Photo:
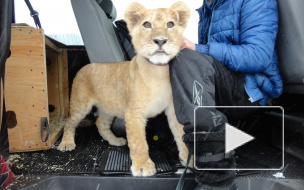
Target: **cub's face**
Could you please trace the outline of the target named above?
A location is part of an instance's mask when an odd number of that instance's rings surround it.
[[[144,57],[152,63],[159,65],[164,65],[168,63],[172,58],[176,56],[179,51],[181,43],[183,32],[186,27],[188,19],[190,14],[190,10],[186,4],[182,2],[177,2],[168,9],[147,9],[142,5],[138,3],[133,3],[128,6],[125,13],[125,19],[132,38],[132,42],[136,51],[138,55],[140,55]]]

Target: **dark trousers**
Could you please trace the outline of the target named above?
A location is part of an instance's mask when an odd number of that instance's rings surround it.
[[[251,103],[247,94],[244,88],[244,78],[242,73],[228,70],[223,64],[209,56],[200,53],[189,49],[183,49],[170,63],[170,77],[172,88],[173,98],[175,111],[178,121],[185,126],[184,131],[189,133],[194,131],[194,109],[196,118],[195,121],[196,131],[220,131],[224,130],[224,124],[227,122],[245,117],[254,111],[254,109],[235,108],[231,109],[200,108],[196,109],[197,105],[198,106],[258,106],[258,102]]]

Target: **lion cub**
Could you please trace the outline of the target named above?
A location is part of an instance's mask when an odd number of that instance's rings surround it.
[[[112,145],[119,146],[125,145],[127,142],[124,138],[118,138],[111,131],[110,126],[115,116],[125,119],[127,136],[132,162],[131,171],[134,176],[150,176],[156,173],[155,166],[148,153],[148,146],[145,135],[145,126],[147,119],[155,116],[164,111],[167,116],[170,128],[175,138],[179,152],[179,156],[183,165],[185,165],[187,160],[188,150],[182,140],[183,130],[183,126],[179,124],[176,118],[173,105],[171,84],[170,83],[168,62],[178,54],[183,33],[188,21],[190,10],[186,4],[182,2],[177,2],[168,9],[156,9],[150,10],[138,3],[133,3],[128,6],[125,13],[125,18],[137,54],[130,62],[108,63],[92,63],[82,68],[77,74],[73,82],[70,106],[70,116],[65,125],[62,141],[58,148],[60,151],[69,151],[75,149],[75,144],[74,139],[76,125],[86,116],[93,106],[97,107],[99,116],[96,122],[100,135]]]

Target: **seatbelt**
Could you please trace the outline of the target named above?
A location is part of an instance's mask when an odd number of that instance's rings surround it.
[[[30,2],[28,1],[30,0],[25,0],[25,2],[31,13],[30,12],[31,17],[33,17],[36,27],[37,28],[42,28],[40,23],[39,16],[38,17],[39,13],[38,12],[34,10]]]

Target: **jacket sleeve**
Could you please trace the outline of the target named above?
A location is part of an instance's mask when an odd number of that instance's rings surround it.
[[[240,28],[240,45],[236,45],[223,43],[211,42],[204,47],[197,45],[198,51],[201,50],[207,52],[206,54],[211,56],[224,64],[229,69],[234,71],[249,72],[263,72],[268,67],[271,62],[275,45],[276,36],[278,28],[278,17],[277,4],[275,0],[260,0],[256,1],[248,0],[244,0],[241,11]]]

